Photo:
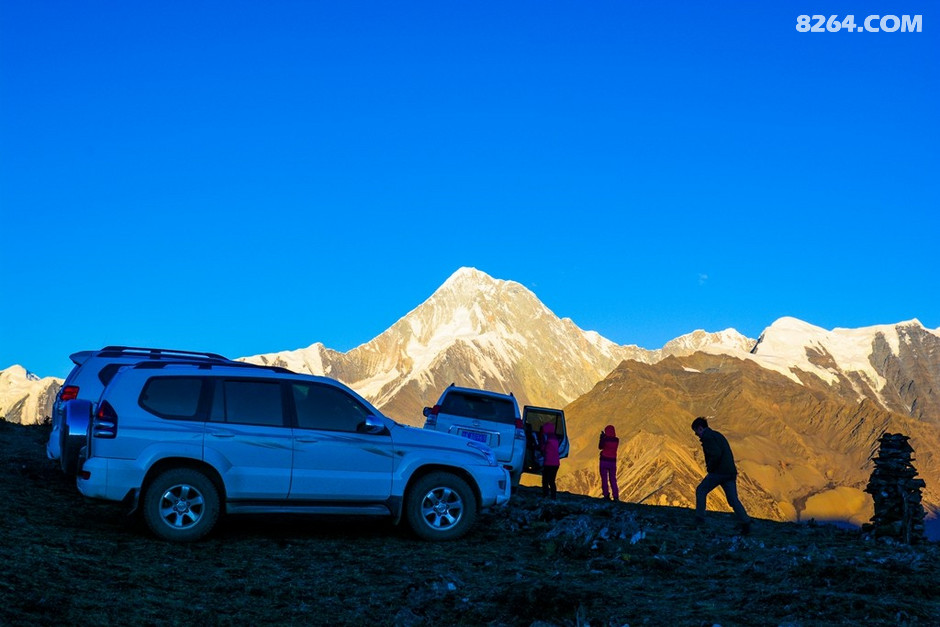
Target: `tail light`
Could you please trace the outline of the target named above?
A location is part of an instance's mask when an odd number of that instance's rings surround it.
[[[426,408],[424,413],[426,417],[426,427],[432,427],[436,426],[438,415],[440,411],[441,407],[440,405],[435,405],[430,408]]]
[[[96,438],[110,439],[114,439],[117,433],[118,417],[113,407],[106,401],[102,401],[94,417],[92,425],[92,436]]]
[[[522,420],[517,418],[515,421],[515,436],[514,436],[516,440],[526,440],[526,435],[523,422]]]
[[[60,392],[60,401],[66,401],[73,400],[77,398],[79,390],[78,386],[69,385],[62,388]]]

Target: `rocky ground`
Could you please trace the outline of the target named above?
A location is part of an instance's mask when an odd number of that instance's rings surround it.
[[[829,527],[757,521],[750,536],[737,536],[731,515],[714,513],[705,528],[694,527],[690,510],[607,502],[563,493],[556,502],[544,502],[536,489],[522,488],[508,507],[484,515],[470,534],[458,542],[435,544],[415,540],[406,530],[369,519],[281,518],[227,518],[207,540],[189,546],[159,542],[112,505],[85,501],[42,452],[48,428],[0,423],[0,503],[0,625],[78,624],[161,625],[179,624],[420,625],[858,625],[937,625],[940,614],[940,545],[904,546]]]

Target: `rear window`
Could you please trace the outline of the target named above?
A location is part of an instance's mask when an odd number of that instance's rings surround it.
[[[515,405],[511,400],[462,392],[450,392],[445,397],[441,407],[442,413],[491,421],[508,424],[514,424],[516,419]]]
[[[139,400],[140,407],[162,418],[184,420],[199,420],[204,419],[200,410],[200,400],[204,384],[204,379],[199,377],[159,377],[150,379],[145,385]]]

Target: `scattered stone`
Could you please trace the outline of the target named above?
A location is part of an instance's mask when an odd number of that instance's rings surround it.
[[[416,627],[425,624],[425,620],[414,613],[408,608],[404,607],[399,610],[393,617],[392,624],[395,627]]]

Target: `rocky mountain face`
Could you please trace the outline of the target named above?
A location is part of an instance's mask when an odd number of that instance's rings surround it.
[[[40,378],[18,365],[0,371],[0,418],[8,422],[23,424],[39,424],[51,418],[52,406],[62,381],[53,377]]]
[[[304,349],[244,358],[250,362],[284,366],[298,372],[331,376],[345,382],[393,418],[407,424],[423,425],[422,408],[435,403],[444,388],[452,383],[506,393],[512,392],[521,404],[562,407],[579,397],[626,358],[651,363],[669,354],[687,354],[712,345],[748,350],[756,343],[733,330],[710,334],[700,331],[678,338],[658,351],[615,344],[596,333],[579,329],[572,320],[560,318],[543,305],[531,291],[516,282],[495,279],[475,269],[462,268],[449,278],[432,296],[373,340],[346,353],[335,352],[318,343]]]
[[[913,417],[940,427],[940,331],[927,329],[917,320],[888,325],[828,331],[792,318],[780,318],[763,333],[752,351],[753,358],[762,366],[778,371],[810,388],[835,392],[858,401],[869,399],[889,411]]]

